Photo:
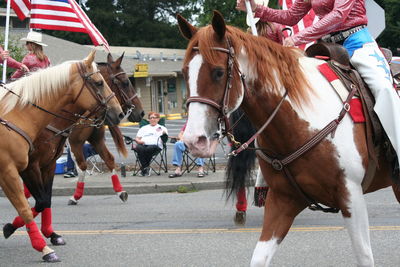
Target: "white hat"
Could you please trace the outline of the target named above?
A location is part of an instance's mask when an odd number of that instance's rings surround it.
[[[269,0],[254,0],[254,2],[258,5],[268,6]],[[250,22],[250,18],[248,13],[246,17],[246,22],[247,26],[251,27]],[[261,19],[259,18],[254,18],[254,12],[253,15],[253,19],[255,24]]]
[[[47,44],[43,43],[42,42],[42,34],[38,32],[32,31],[30,31],[27,36],[27,37],[22,38],[19,40],[23,41],[35,43],[41,46],[47,46]]]

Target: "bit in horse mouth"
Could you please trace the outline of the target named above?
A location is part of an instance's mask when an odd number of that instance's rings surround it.
[[[220,133],[216,132],[216,134],[215,132],[211,138],[212,140],[219,139],[220,135]]]

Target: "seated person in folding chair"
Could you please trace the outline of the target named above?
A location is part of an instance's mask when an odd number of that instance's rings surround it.
[[[181,167],[183,159],[183,154],[186,149],[186,147],[182,139],[184,131],[186,127],[186,122],[178,135],[178,140],[174,145],[173,165],[177,167],[176,168],[174,173],[169,175],[169,178],[173,178],[182,176],[182,169]],[[196,158],[195,162],[198,167],[198,172],[197,176],[200,177],[204,177],[204,170],[203,166],[204,164],[204,159],[202,158]]]
[[[137,146],[133,149],[136,150],[141,167],[141,175],[143,176],[150,175],[150,167],[149,167],[152,157],[162,149],[162,143],[161,136],[169,134],[166,127],[158,124],[160,118],[160,114],[153,112],[149,112],[148,117],[150,124],[144,126],[140,128],[135,139]]]

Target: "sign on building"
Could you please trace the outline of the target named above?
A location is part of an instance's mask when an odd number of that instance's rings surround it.
[[[148,77],[148,64],[142,63],[138,64],[135,64],[134,77],[137,78],[144,77]]]

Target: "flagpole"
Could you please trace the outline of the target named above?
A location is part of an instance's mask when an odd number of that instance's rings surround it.
[[[251,5],[249,0],[246,0],[245,2],[247,13],[247,15],[249,19],[251,29],[254,36],[258,36],[257,30],[255,24],[252,10]]]
[[[6,52],[8,49],[8,42],[9,28],[10,12],[11,4],[11,0],[7,1],[6,19],[5,32],[5,37],[4,46],[3,48]],[[4,59],[3,63],[3,67],[2,82],[5,83],[6,83],[6,75],[7,63],[7,59]]]

